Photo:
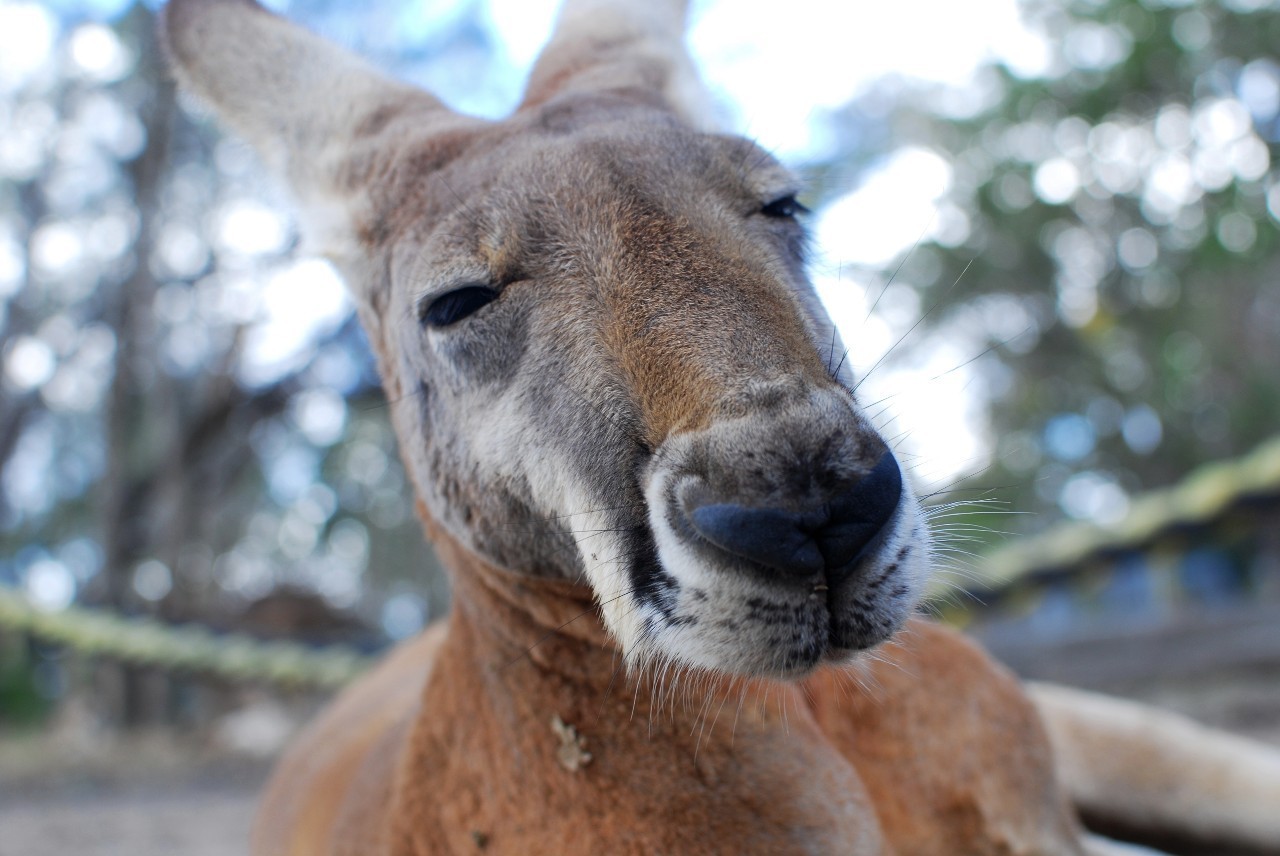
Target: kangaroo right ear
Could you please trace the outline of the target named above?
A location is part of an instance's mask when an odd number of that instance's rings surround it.
[[[425,141],[439,133],[481,123],[453,113],[434,97],[409,85],[393,81],[352,54],[263,9],[252,0],[171,0],[161,12],[160,36],[181,85],[210,106],[221,122],[249,140],[269,166],[288,182],[302,208],[304,236],[315,250],[340,261],[358,259],[361,244],[380,216],[369,199],[370,184],[389,148],[385,136],[394,133]]]

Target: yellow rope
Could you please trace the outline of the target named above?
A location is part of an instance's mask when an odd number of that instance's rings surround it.
[[[296,643],[259,641],[242,634],[217,634],[199,625],[168,625],[150,618],[125,618],[106,610],[75,606],[54,612],[40,610],[18,591],[0,586],[0,627],[21,631],[48,642],[66,646],[81,653],[174,670],[210,674],[240,682],[258,681],[289,686],[307,686],[330,689],[342,686],[368,667],[373,657],[344,646],[312,648]]]
[[[145,665],[210,674],[241,682],[259,681],[283,685],[338,688],[366,669],[374,657],[344,646],[317,649],[290,642],[264,642],[239,634],[219,635],[197,625],[170,626],[150,618],[126,618],[105,610],[78,606],[52,612],[40,610],[17,590],[0,586],[0,627],[19,631],[85,653]],[[1275,495],[1280,488],[1280,437],[1276,437],[1240,459],[1203,466],[1174,487],[1137,497],[1125,519],[1108,528],[1086,523],[1060,524],[1039,535],[1023,537],[976,560],[973,572],[980,585],[995,589],[1040,570],[1072,567],[1092,555],[1108,550],[1140,547],[1162,531],[1176,526],[1210,521],[1240,499],[1252,495]]]
[[[1241,499],[1251,496],[1276,496],[1280,491],[1280,437],[1275,437],[1241,458],[1202,466],[1180,482],[1168,489],[1146,493],[1134,499],[1126,516],[1112,527],[1080,522],[1060,524],[1039,535],[1021,537],[980,557],[972,569],[980,583],[990,588],[997,588],[1038,571],[1073,567],[1089,557],[1105,551],[1137,548],[1153,540],[1159,533],[1177,526],[1206,523],[1216,518]]]

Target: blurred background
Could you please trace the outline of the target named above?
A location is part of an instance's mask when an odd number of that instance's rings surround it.
[[[935,613],[971,630],[1021,673],[1150,699],[1235,730],[1280,742],[1280,173],[1280,4],[1271,0],[986,0],[881,4],[696,2],[689,43],[729,125],[753,137],[809,178],[815,284],[841,327],[864,399],[911,466],[942,543]],[[155,4],[120,0],[0,1],[0,829],[0,853],[240,853],[255,786],[295,725],[381,649],[447,611],[448,591],[420,534],[368,349],[335,272],[301,248],[287,198],[241,141],[222,136],[166,75],[153,37]],[[498,117],[518,103],[524,75],[551,27],[555,0],[381,0],[365,4],[296,0],[268,4],[468,112]]]

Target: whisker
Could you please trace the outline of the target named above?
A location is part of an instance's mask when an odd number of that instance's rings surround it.
[[[877,361],[862,377],[854,388],[855,392],[861,385],[896,349],[908,337],[940,306],[944,303],[951,293],[959,284],[974,262],[972,258],[952,284],[930,307]]]
[[[883,287],[868,311],[867,315],[862,322],[864,326],[874,313],[879,303],[907,262],[914,254],[932,227],[937,215],[936,208],[930,218],[915,241],[899,263]]]
[[[995,342],[973,357],[960,364],[929,378],[930,382],[936,381],[946,376],[970,365],[996,350],[1006,345],[1025,334],[1032,329],[1032,325],[1028,324],[1019,332],[1000,341]]]

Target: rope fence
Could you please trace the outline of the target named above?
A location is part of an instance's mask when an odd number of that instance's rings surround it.
[[[291,642],[260,641],[243,634],[219,634],[199,625],[170,625],[151,618],[121,616],[107,610],[76,606],[53,612],[41,610],[16,589],[0,586],[0,628],[22,633],[85,654],[171,670],[207,674],[238,682],[261,682],[285,686],[337,689],[364,671],[376,657],[344,646],[314,648]],[[975,587],[993,590],[1042,572],[1075,566],[1088,558],[1106,552],[1137,548],[1172,528],[1207,523],[1241,501],[1254,497],[1280,497],[1280,437],[1276,437],[1240,459],[1203,466],[1174,487],[1135,498],[1125,519],[1110,527],[1078,522],[1058,525],[1039,535],[1023,537],[974,561]]]
[[[199,625],[171,625],[146,617],[123,617],[107,610],[73,606],[54,612],[40,610],[18,591],[0,586],[0,628],[21,632],[46,642],[61,645],[88,656],[99,656],[135,664],[216,676],[243,683],[261,682],[293,687],[335,689],[350,681],[370,665],[374,657],[343,646],[312,648],[292,642],[261,641],[242,634],[219,634]]]
[[[1135,496],[1125,517],[1114,525],[1106,526],[1083,522],[1059,524],[1038,535],[1023,536],[978,558],[971,570],[975,579],[974,587],[993,590],[1038,573],[1074,567],[1095,555],[1139,548],[1170,530],[1209,523],[1238,504],[1253,498],[1280,498],[1280,437],[1273,437],[1242,458],[1204,465],[1170,488]]]

